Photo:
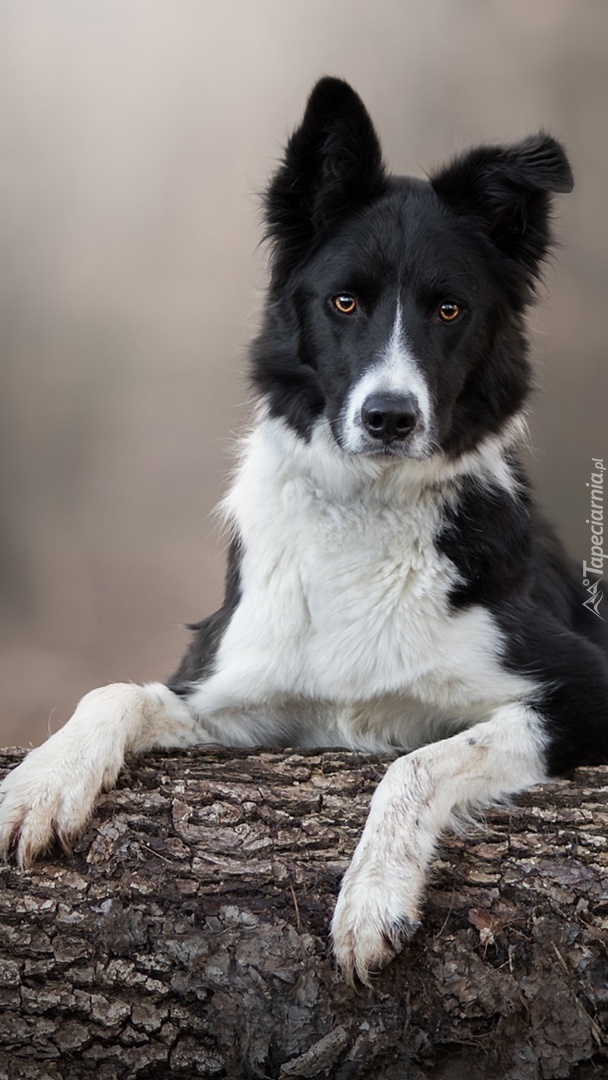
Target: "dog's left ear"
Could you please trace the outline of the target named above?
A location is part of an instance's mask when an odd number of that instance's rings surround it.
[[[341,79],[326,76],[316,84],[309,98],[302,122],[289,139],[282,164],[271,182],[265,201],[267,236],[274,244],[273,276],[281,278],[304,258],[313,241],[351,213],[371,202],[386,188],[386,178],[379,141],[368,113],[356,92]]]
[[[482,146],[458,158],[447,167],[429,178],[437,194],[459,214],[475,218],[501,253],[521,264],[527,272],[527,283],[532,286],[551,242],[550,223],[551,194],[571,191],[573,187],[572,171],[563,148],[559,142],[547,134],[541,133],[513,145],[505,147]]]

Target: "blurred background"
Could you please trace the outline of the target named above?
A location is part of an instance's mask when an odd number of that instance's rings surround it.
[[[373,115],[393,170],[418,175],[475,141],[516,139],[543,126],[566,142],[578,180],[574,194],[559,201],[557,220],[562,249],[548,270],[542,299],[529,321],[542,393],[534,404],[532,470],[545,504],[578,561],[588,555],[588,482],[592,456],[608,456],[604,322],[608,281],[608,109],[608,5],[586,0],[223,0],[2,0],[0,18],[0,744],[37,742],[64,721],[83,692],[107,681],[162,679],[173,670],[189,637],[180,625],[210,613],[221,600],[225,545],[210,516],[231,468],[233,437],[247,417],[246,344],[255,329],[265,277],[258,198],[316,78],[328,72],[352,81]]]

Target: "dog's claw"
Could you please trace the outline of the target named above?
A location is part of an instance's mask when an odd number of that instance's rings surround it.
[[[358,981],[367,986],[372,986],[371,976],[382,969],[402,950],[405,940],[413,935],[419,924],[417,911],[412,904],[411,915],[398,910],[399,905],[395,891],[386,880],[383,884],[382,873],[368,874],[361,865],[355,870],[351,865],[345,877],[333,918],[331,931],[334,953],[338,967],[346,981],[353,986]]]
[[[90,815],[95,797],[99,789],[99,782],[92,769],[83,768],[81,761],[74,760],[68,755],[63,756],[63,741],[55,737],[31,752],[0,784],[0,858],[14,861],[20,869],[28,869],[36,859],[47,852],[56,844],[67,853],[71,853],[71,839],[84,828]]]

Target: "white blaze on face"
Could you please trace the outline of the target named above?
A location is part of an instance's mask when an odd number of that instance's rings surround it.
[[[389,340],[381,351],[379,360],[365,372],[349,393],[342,414],[342,447],[348,453],[366,453],[374,448],[373,441],[363,427],[361,413],[364,402],[372,395],[385,393],[413,397],[416,401],[420,416],[416,431],[411,439],[407,441],[407,456],[416,457],[426,456],[430,449],[431,396],[425,379],[404,334],[401,305],[398,301],[395,319]]]

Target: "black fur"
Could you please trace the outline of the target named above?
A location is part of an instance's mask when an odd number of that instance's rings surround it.
[[[167,681],[167,685],[178,695],[187,697],[192,685],[206,677],[211,672],[222,638],[241,597],[240,567],[242,555],[241,544],[238,537],[234,537],[229,546],[224,588],[224,600],[222,606],[217,612],[197,623],[189,624],[189,629],[196,633],[176,672]]]
[[[276,285],[279,291],[287,275],[311,254],[311,250],[329,237],[334,226],[341,223],[349,213],[356,212],[379,197],[387,186],[379,142],[368,114],[358,95],[342,80],[326,78],[320,81],[311,94],[303,122],[289,141],[283,163],[270,185],[266,198],[267,236],[274,244],[271,288]]]
[[[454,512],[450,515],[437,546],[456,564],[464,582],[453,591],[452,602],[456,608],[480,603],[491,610],[505,636],[505,665],[512,670],[532,676],[544,687],[536,704],[546,723],[549,742],[547,765],[550,776],[569,772],[576,764],[599,764],[608,760],[608,724],[606,714],[608,700],[607,625],[582,606],[586,596],[580,573],[537,508],[523,480],[519,499],[513,499],[500,490],[481,492],[474,482],[466,483]]]

